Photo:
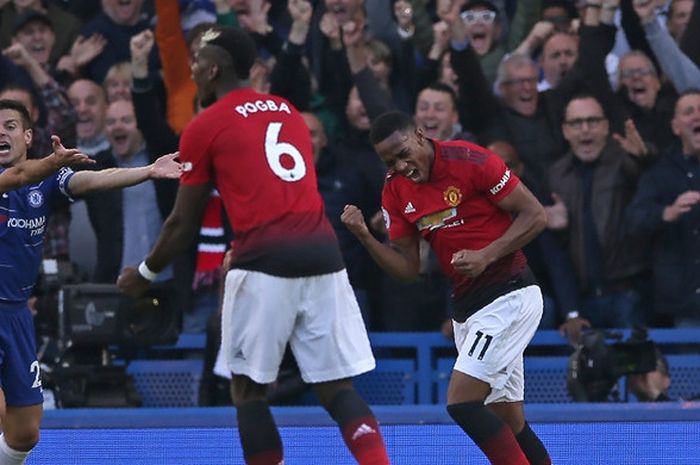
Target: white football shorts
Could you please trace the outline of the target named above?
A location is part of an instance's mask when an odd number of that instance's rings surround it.
[[[463,323],[453,322],[454,334],[458,355],[454,369],[488,383],[492,388],[484,404],[499,402],[515,402],[524,400],[524,381],[523,352],[535,333],[542,316],[543,306],[542,295],[539,286],[531,285],[508,293],[498,298],[472,315]]]
[[[298,364],[303,380],[310,384],[352,377],[375,369],[375,362],[360,310],[345,270],[317,276],[296,278],[284,278],[253,271],[234,269],[226,274],[222,319],[222,342],[220,357],[231,373],[245,375],[260,384],[273,383],[277,378],[279,367],[288,341]]]

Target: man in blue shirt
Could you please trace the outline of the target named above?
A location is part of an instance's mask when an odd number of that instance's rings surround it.
[[[59,166],[85,159],[76,151],[63,149],[58,138],[54,138],[54,155],[27,165],[27,148],[32,139],[31,121],[25,108],[17,102],[0,100],[0,192],[0,308],[0,420],[3,433],[0,437],[0,465],[20,465],[24,463],[29,452],[38,441],[43,399],[32,316],[27,305],[41,263],[44,232],[53,206],[63,196],[69,199],[97,190],[126,187],[154,178],[178,178],[182,167],[174,160],[178,154],[164,155],[151,165],[135,168],[111,168],[106,170],[73,172],[70,168]]]

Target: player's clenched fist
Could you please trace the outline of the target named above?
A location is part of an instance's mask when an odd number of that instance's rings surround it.
[[[465,249],[454,253],[451,262],[455,269],[459,272],[473,278],[481,274],[488,264],[488,260],[484,253],[480,250],[469,250]]]
[[[364,236],[370,234],[367,225],[366,225],[362,211],[354,205],[346,205],[341,215],[341,220],[352,233],[359,238]]]

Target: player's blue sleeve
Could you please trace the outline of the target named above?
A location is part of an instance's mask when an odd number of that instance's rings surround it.
[[[56,174],[53,180],[60,194],[68,198],[72,202],[74,200],[70,191],[69,186],[69,182],[71,178],[75,173],[71,168],[66,167],[62,167]]]

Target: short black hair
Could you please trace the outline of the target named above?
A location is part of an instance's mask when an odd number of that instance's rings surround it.
[[[423,88],[420,92],[428,89],[448,94],[449,95],[454,108],[456,111],[458,108],[458,98],[456,93],[454,89],[448,85],[443,82],[436,81],[430,84]]]
[[[674,106],[674,115],[677,111],[677,108],[678,104],[682,98],[683,98],[690,95],[700,95],[700,88],[688,88],[679,94],[675,101]]]
[[[201,35],[201,39],[207,45],[211,45],[219,47],[225,51],[231,58],[233,68],[237,77],[244,80],[249,78],[250,71],[257,58],[257,48],[255,42],[247,32],[241,29],[229,27],[218,27],[209,29]]]
[[[492,11],[498,16],[500,12],[497,6],[492,2],[488,0],[470,0],[460,8],[462,12],[466,11],[480,8]]]
[[[578,100],[586,100],[591,99],[598,103],[602,110],[605,118],[609,119],[608,112],[599,97],[598,97],[592,93],[586,92],[581,92],[573,95],[567,100],[562,110],[562,117],[561,122],[565,121],[569,106],[573,101]]]
[[[5,99],[0,99],[0,110],[13,110],[19,113],[21,117],[23,130],[32,129],[32,124],[31,117],[28,110],[25,105],[20,102],[15,100]]]
[[[1,88],[0,89],[0,94],[10,91],[19,92],[23,92],[29,96],[32,106],[39,111],[41,103],[39,98],[36,92],[33,88],[27,86],[22,83],[11,83]]]
[[[543,11],[548,8],[560,7],[565,10],[567,15],[570,19],[574,19],[579,17],[578,12],[574,3],[575,2],[564,0],[543,0],[541,7],[542,12]]]
[[[412,116],[400,111],[391,111],[382,114],[372,123],[369,136],[371,144],[375,145],[386,139],[392,134],[397,131],[404,131],[408,129],[415,130],[415,123]]]

